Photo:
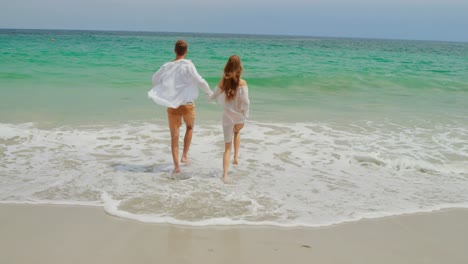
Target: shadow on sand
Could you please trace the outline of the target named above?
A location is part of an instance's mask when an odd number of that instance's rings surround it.
[[[150,165],[141,165],[123,164],[116,163],[109,165],[113,168],[118,171],[135,172],[153,173],[164,172],[172,172],[173,168],[173,164],[171,163],[162,164]]]

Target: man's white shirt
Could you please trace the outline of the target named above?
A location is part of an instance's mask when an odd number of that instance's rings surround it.
[[[148,96],[158,104],[172,108],[177,108],[181,105],[195,102],[199,95],[198,88],[199,86],[208,97],[213,93],[210,89],[208,84],[198,73],[194,65],[190,60],[182,59],[165,63],[152,77],[153,88],[148,92]]]

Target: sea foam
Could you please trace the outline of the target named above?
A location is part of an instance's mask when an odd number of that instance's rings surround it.
[[[145,222],[182,224],[199,226],[244,224],[252,225],[299,226],[318,226],[405,213],[430,211],[450,207],[468,207],[468,131],[466,127],[447,124],[422,127],[383,122],[354,121],[346,124],[328,123],[286,123],[282,124],[249,122],[242,131],[240,165],[230,167],[230,184],[224,184],[220,179],[222,172],[222,154],[224,146],[221,125],[196,125],[190,153],[191,164],[182,166],[182,175],[174,175],[169,145],[170,139],[166,125],[145,123],[133,123],[110,126],[75,126],[41,129],[32,124],[0,124],[0,203],[70,204],[102,206],[109,214]]]

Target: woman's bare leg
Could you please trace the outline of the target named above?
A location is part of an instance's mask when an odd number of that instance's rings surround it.
[[[228,172],[230,157],[232,144],[230,141],[229,143],[225,143],[225,150],[223,156],[223,181],[226,182],[228,178]]]
[[[234,127],[234,157],[233,164],[237,165],[238,163],[238,157],[240,146],[240,130],[243,128],[244,124],[236,124]]]

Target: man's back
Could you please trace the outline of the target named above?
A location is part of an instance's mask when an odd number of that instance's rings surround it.
[[[154,87],[148,94],[149,97],[153,99],[157,103],[172,108],[176,108],[186,103],[195,101],[199,94],[197,86],[199,86],[208,94],[212,94],[207,83],[198,73],[193,63],[189,60],[183,59],[168,62],[163,65],[158,72],[154,73],[152,80]]]

